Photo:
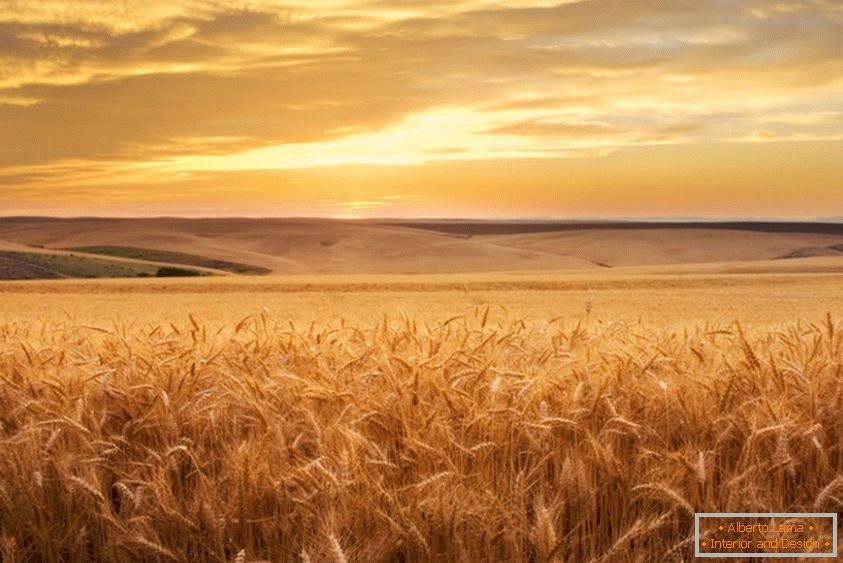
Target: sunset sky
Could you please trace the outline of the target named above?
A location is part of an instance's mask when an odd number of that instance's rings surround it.
[[[0,214],[333,216],[588,217],[650,216],[815,217],[843,216],[843,3],[839,0],[233,0],[0,0]]]

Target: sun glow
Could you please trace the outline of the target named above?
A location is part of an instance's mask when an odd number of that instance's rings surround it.
[[[441,109],[409,116],[400,123],[379,131],[349,135],[328,141],[270,146],[229,155],[185,157],[168,161],[167,166],[176,169],[210,170],[223,171],[250,169],[283,169],[362,164],[367,165],[416,166],[435,160],[474,159],[536,156],[530,141],[502,135],[485,135],[481,132],[494,123],[488,116],[468,110]]]
[[[72,214],[107,208],[133,213],[162,209],[190,213],[199,208],[237,212],[229,206],[290,210],[312,194],[339,202],[363,202],[418,192],[452,212],[464,210],[468,199],[495,199],[496,212],[541,214],[551,205],[569,212],[574,192],[581,213],[622,213],[613,203],[636,204],[636,212],[688,214],[700,208],[723,209],[745,200],[741,213],[764,214],[843,214],[840,185],[843,161],[838,157],[843,136],[843,64],[836,50],[842,32],[839,7],[835,2],[788,0],[774,3],[663,3],[633,0],[461,0],[435,3],[291,0],[179,1],[10,0],[0,5],[0,186],[0,209],[20,213],[44,203]],[[397,200],[359,213],[417,213],[418,202]],[[699,168],[703,155],[718,155],[717,166]],[[811,189],[815,198],[798,197]]]

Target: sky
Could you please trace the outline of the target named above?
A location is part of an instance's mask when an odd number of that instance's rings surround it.
[[[843,1],[829,0],[0,0],[0,215],[439,217],[843,217]]]

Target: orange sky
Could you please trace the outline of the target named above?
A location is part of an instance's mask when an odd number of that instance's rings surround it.
[[[252,215],[550,217],[641,216],[843,217],[843,4],[838,0],[395,0],[320,0],[5,0],[0,3],[0,214],[80,215]]]

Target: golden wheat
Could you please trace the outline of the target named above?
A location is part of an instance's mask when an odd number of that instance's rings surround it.
[[[302,330],[260,314],[212,331],[196,314],[180,325],[85,327],[67,322],[0,324],[0,549],[3,561],[471,561],[685,561],[691,556],[694,511],[838,511],[843,503],[843,329],[831,318],[758,331],[738,324],[671,330],[639,323],[552,320],[534,324],[484,309],[437,323],[384,319],[370,326],[348,324]]]

